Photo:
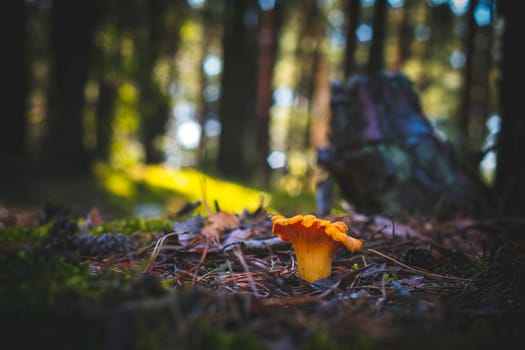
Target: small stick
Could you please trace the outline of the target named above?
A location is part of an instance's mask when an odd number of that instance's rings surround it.
[[[253,279],[252,275],[246,262],[243,255],[241,247],[239,245],[235,245],[232,250],[234,255],[237,257],[246,273],[246,276],[254,294],[257,298],[261,296],[258,292]]]
[[[472,281],[472,279],[467,279],[453,276],[441,275],[429,272],[425,270],[414,268],[407,265],[374,249],[368,247],[367,251],[382,257],[396,264],[409,271],[426,276],[430,278],[446,279],[460,281]]]
[[[193,274],[192,282],[192,286],[194,286],[197,279],[197,270],[204,262],[206,258],[209,248],[209,240],[206,236],[205,246],[203,252],[202,252],[200,260],[198,264],[192,268]]]
[[[172,232],[168,234],[167,234],[161,238],[157,240],[157,241],[153,250],[149,261],[147,265],[143,271],[143,273],[147,273],[151,272],[151,270],[160,251],[160,248],[165,240],[169,237],[174,235],[178,235],[180,233],[176,232]]]
[[[395,256],[395,222],[393,216],[391,216],[392,226],[392,248],[391,246],[392,252],[392,256]]]

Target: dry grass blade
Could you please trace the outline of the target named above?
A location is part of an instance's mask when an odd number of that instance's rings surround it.
[[[178,235],[180,233],[176,232],[173,232],[168,234],[157,240],[153,250],[149,261],[143,272],[146,273],[151,272],[151,270],[160,251],[160,248],[165,240],[169,237],[174,235]]]
[[[192,285],[195,285],[197,278],[197,270],[204,262],[206,258],[209,248],[209,240],[206,238],[205,246],[198,264],[190,269],[191,272],[194,272],[192,280]]]
[[[248,280],[253,292],[256,297],[260,297],[260,295],[258,292],[254,282],[253,277],[245,260],[241,249],[239,245],[235,245],[232,250],[234,255],[238,259],[246,273],[246,276]]]

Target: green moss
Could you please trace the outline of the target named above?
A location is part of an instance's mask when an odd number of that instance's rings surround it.
[[[318,330],[314,330],[311,336],[305,344],[304,350],[341,350],[347,347],[338,344],[336,340],[328,334],[324,332]]]
[[[200,337],[199,344],[193,344],[197,347],[195,348],[204,349],[228,350],[232,349],[255,350],[263,350],[262,344],[257,340],[253,334],[243,330],[231,330],[212,325],[206,322],[202,322],[197,325]]]
[[[346,349],[361,350],[367,350],[378,349],[380,344],[379,340],[367,335],[350,335],[351,333],[342,337],[338,337],[330,333],[330,330],[319,326],[321,321],[317,320],[310,325],[309,332],[310,333],[301,349],[306,350],[342,350]]]
[[[149,233],[162,232],[171,232],[173,229],[173,221],[162,218],[146,218],[138,216],[132,218],[116,220],[105,223],[103,223],[89,231],[93,234],[99,234],[107,232],[114,233],[130,234],[137,232],[145,232]]]
[[[169,339],[169,335],[167,335],[169,332],[167,325],[157,325],[153,328],[145,322],[141,322],[140,320],[137,320],[134,326],[135,335],[134,342],[134,349],[139,350],[157,350],[166,349],[166,347],[161,340],[164,339]]]
[[[28,227],[16,226],[8,226],[0,231],[0,246],[12,244],[20,244],[35,245],[39,245],[43,234],[47,231],[47,227],[42,227],[37,229]]]
[[[9,311],[43,311],[48,309],[53,305],[80,298],[95,298],[99,293],[101,289],[94,287],[93,280],[86,263],[74,264],[67,262],[64,257],[48,257],[44,255],[30,253],[23,251],[19,251],[13,254],[0,256],[0,303],[0,310]]]

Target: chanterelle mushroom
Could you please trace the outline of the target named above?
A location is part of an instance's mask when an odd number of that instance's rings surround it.
[[[295,252],[299,277],[309,282],[313,282],[327,277],[331,274],[332,262],[335,253],[339,248],[344,247],[351,252],[356,252],[360,250],[363,242],[347,235],[348,227],[344,222],[340,221],[334,222],[319,219],[313,215],[298,215],[290,218],[286,218],[281,215],[274,215],[272,218],[273,225],[272,234],[276,234],[283,240],[291,243]]]

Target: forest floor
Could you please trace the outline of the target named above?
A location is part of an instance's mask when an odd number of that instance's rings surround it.
[[[272,236],[271,213],[262,205],[257,209],[232,212],[216,206],[213,210],[197,201],[150,218],[103,219],[104,213],[95,208],[81,216],[74,216],[69,209],[61,206],[21,207],[0,206],[0,320],[6,344],[16,344],[18,349],[51,346],[56,349],[417,349],[474,349],[519,348],[525,329],[525,220],[508,218],[480,220],[466,218],[438,221],[365,215],[353,212],[335,214],[323,219],[344,221],[349,228],[349,234],[364,241],[362,251],[352,254],[341,248],[335,256],[331,277],[309,284],[297,276],[293,246]]]

